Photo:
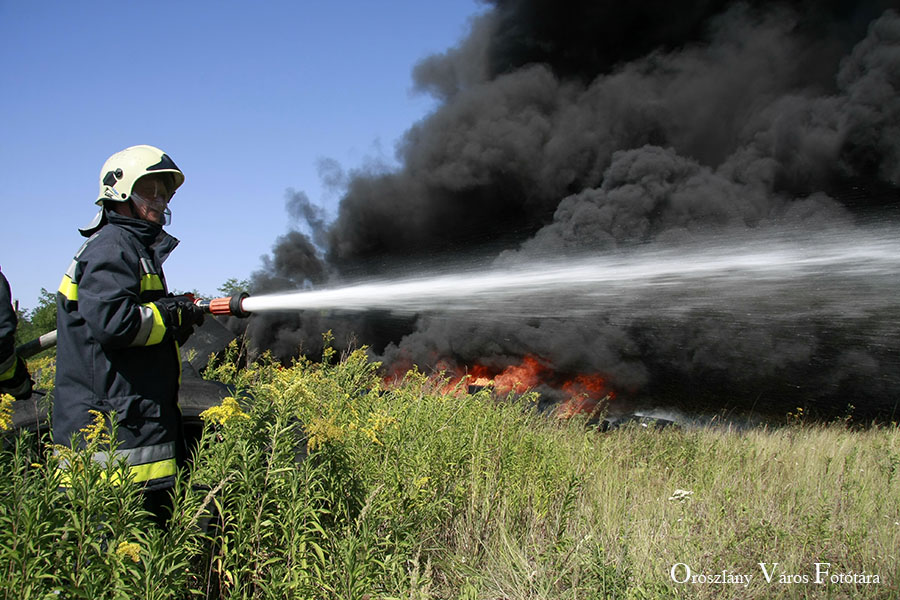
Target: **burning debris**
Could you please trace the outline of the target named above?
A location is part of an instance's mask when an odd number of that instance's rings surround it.
[[[327,226],[305,197],[295,193],[288,204],[292,217],[309,222],[312,238],[295,231],[280,239],[254,281],[254,294],[351,281],[356,276],[390,276],[413,268],[426,273],[445,263],[475,258],[497,267],[527,264],[549,257],[596,256],[598,261],[650,245],[702,244],[709,234],[743,239],[775,229],[814,243],[835,232],[853,237],[869,220],[895,226],[900,185],[900,2],[832,0],[607,3],[493,0],[457,47],[423,60],[414,70],[415,86],[442,101],[436,111],[410,128],[397,151],[402,165],[397,171],[361,173],[349,178],[336,220]],[[858,276],[835,282],[827,276],[804,291],[794,287],[771,306],[752,281],[745,289],[755,301],[677,308],[681,298],[658,294],[655,315],[626,303],[580,316],[427,314],[398,316],[389,311],[347,314],[313,312],[257,319],[249,330],[256,343],[285,355],[319,349],[319,331],[332,328],[338,341],[357,338],[390,368],[481,365],[497,387],[508,369],[554,399],[585,398],[586,406],[604,393],[638,404],[670,403],[690,407],[743,406],[777,413],[802,404],[823,412],[842,411],[850,402],[864,415],[896,416],[900,387],[900,328],[897,324],[896,284],[866,277],[863,264]],[[817,297],[818,284],[844,286],[840,295]],[[864,308],[857,311],[849,288]]]
[[[486,388],[499,397],[514,395],[520,396],[531,391],[539,392],[544,403],[551,402],[557,415],[564,418],[578,414],[593,415],[607,411],[615,396],[601,376],[584,374],[566,375],[555,372],[548,363],[532,355],[526,355],[521,361],[501,368],[478,364],[468,368],[441,361],[434,368],[446,379],[445,392],[462,391],[468,393],[475,393]],[[412,365],[392,364],[392,372],[384,380],[389,384],[400,380]]]

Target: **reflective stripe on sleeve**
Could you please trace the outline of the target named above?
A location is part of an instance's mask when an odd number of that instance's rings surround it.
[[[133,346],[145,346],[152,332],[154,321],[154,314],[150,306],[142,305],[138,308],[141,314],[141,323],[138,332],[130,345]]]
[[[182,370],[183,372],[182,364],[183,366],[181,351],[180,346],[176,340],[175,344],[176,354],[178,358],[179,369],[178,376],[178,384],[180,388],[182,381]]]
[[[133,346],[147,346],[157,344],[161,342],[166,332],[166,327],[161,314],[157,306],[153,303],[148,303],[140,306],[141,320],[139,331],[130,345]]]

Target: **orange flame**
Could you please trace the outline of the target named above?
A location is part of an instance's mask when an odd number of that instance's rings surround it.
[[[451,361],[441,359],[435,363],[435,369],[448,379],[441,389],[442,393],[453,393],[466,394],[472,386],[485,387],[491,386],[496,394],[503,395],[511,393],[521,394],[540,385],[561,391],[566,399],[557,407],[556,414],[562,418],[566,418],[581,414],[590,414],[616,396],[602,376],[595,374],[578,374],[567,378],[555,372],[547,362],[532,355],[527,355],[520,362],[498,370],[479,363],[467,368],[457,366]],[[395,384],[401,380],[407,369],[392,368],[384,380],[387,385]]]
[[[563,384],[562,390],[569,396],[559,408],[558,413],[561,417],[567,418],[579,414],[589,414],[594,412],[602,401],[612,399],[615,394],[607,388],[605,380],[600,375],[586,375],[582,374]]]
[[[477,364],[468,370],[469,385],[484,387],[492,384],[493,378],[488,368],[483,365]]]
[[[548,369],[541,364],[535,357],[529,355],[524,358],[521,364],[509,366],[493,378],[493,384],[498,393],[504,394],[512,392],[521,394],[527,390],[533,388],[542,383],[542,376]]]

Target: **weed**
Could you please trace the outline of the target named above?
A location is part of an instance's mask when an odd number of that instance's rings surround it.
[[[783,428],[736,431],[723,429],[650,431],[631,426],[600,434],[577,419],[562,421],[535,412],[535,396],[497,398],[487,389],[471,395],[415,370],[398,382],[386,385],[363,348],[339,357],[326,340],[324,362],[301,360],[285,367],[265,355],[248,365],[236,344],[207,368],[208,376],[234,385],[236,394],[206,414],[205,429],[189,470],[180,473],[173,495],[173,516],[165,533],[150,526],[138,493],[119,464],[92,461],[92,449],[115,447],[115,434],[102,419],[81,434],[89,447],[43,456],[27,434],[19,434],[0,454],[0,597],[183,598],[493,599],[897,597],[900,559],[900,435],[896,427],[850,428],[845,421],[817,426],[797,408]],[[880,584],[777,585],[765,583],[759,564],[779,562],[779,573],[809,573],[813,562],[831,562],[831,571],[878,573]],[[755,573],[747,588],[678,583],[669,576],[675,564],[689,565],[697,573]]]

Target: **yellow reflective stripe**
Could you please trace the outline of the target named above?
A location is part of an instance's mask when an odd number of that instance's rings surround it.
[[[182,382],[182,359],[180,346],[176,340],[174,343],[175,344],[176,354],[178,358],[179,369],[178,380],[178,385],[181,386]]]
[[[142,276],[141,280],[140,289],[141,293],[148,291],[163,291],[164,289],[163,283],[159,275],[153,273],[149,273]]]
[[[174,475],[176,474],[176,460],[173,458],[161,461],[133,466],[129,469],[135,482],[142,482]]]
[[[4,381],[10,379],[14,376],[17,363],[14,359],[10,368],[0,374],[0,381]],[[181,375],[179,372],[179,384]]]
[[[68,274],[63,276],[61,283],[58,290],[65,298],[71,301],[78,301],[78,284],[73,281]]]
[[[140,283],[140,292],[153,291],[164,291],[165,289],[161,278],[156,274],[150,273],[142,276]],[[74,282],[69,274],[63,276],[58,291],[69,300],[74,301],[78,301],[78,284]]]
[[[128,467],[131,482],[140,483],[175,475],[177,471],[176,459],[170,458],[161,461]],[[109,478],[109,473],[105,470],[101,472],[101,477],[116,485],[121,485],[123,481],[122,476],[123,471],[120,469],[113,472],[112,478]],[[61,465],[60,482],[60,487],[66,488],[71,487],[72,477],[70,470]]]
[[[152,345],[160,343],[163,339],[166,332],[166,327],[162,316],[157,306],[153,303],[149,303],[144,305],[149,307],[153,313],[153,325],[149,336],[145,345]]]
[[[100,472],[101,479],[108,480],[115,485],[121,485],[123,481],[122,475],[123,471],[122,469],[114,470],[110,479],[109,474],[106,470]],[[71,487],[72,479],[71,471],[69,469],[61,467],[63,472],[60,475],[60,487],[66,488]]]

